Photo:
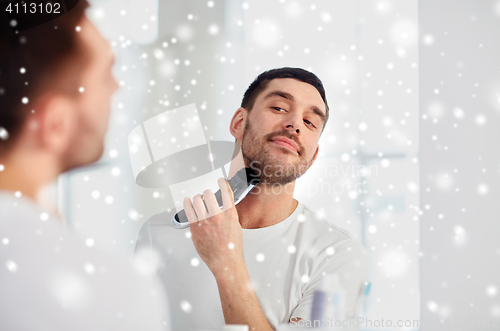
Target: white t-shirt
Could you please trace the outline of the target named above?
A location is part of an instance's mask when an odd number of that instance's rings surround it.
[[[136,330],[170,330],[170,317],[162,283],[153,275],[146,275],[137,271],[128,262],[116,257],[111,257],[85,245],[80,239],[63,229],[57,217],[42,209],[27,198],[15,198],[13,192],[0,191],[0,330],[81,331]]]
[[[346,290],[346,316],[358,316],[360,291],[367,277],[366,251],[362,244],[348,232],[332,224],[315,214],[300,202],[294,212],[285,220],[275,225],[257,229],[243,229],[244,259],[261,307],[270,325],[275,328],[282,323],[288,323],[291,317],[299,317],[306,321],[310,319],[314,292],[320,285],[320,278],[325,274],[338,274],[341,286]],[[135,252],[148,247],[158,252],[163,263],[159,270],[159,274],[169,294],[170,305],[172,312],[172,325],[175,330],[222,329],[224,319],[217,284],[213,275],[197,253],[190,236],[189,228],[180,230],[171,226],[172,211],[153,216],[145,224],[140,232]]]

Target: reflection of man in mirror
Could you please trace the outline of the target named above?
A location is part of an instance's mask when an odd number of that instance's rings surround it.
[[[283,68],[267,71],[258,76],[246,91],[241,106],[231,119],[230,130],[241,150],[244,165],[258,173],[262,182],[237,206],[233,205],[231,192],[224,180],[218,180],[224,206],[221,212],[211,191],[184,200],[184,207],[190,223],[190,230],[176,230],[170,224],[171,215],[160,214],[151,218],[142,228],[136,249],[149,246],[160,252],[164,261],[160,274],[168,290],[173,311],[173,324],[176,329],[220,328],[224,324],[246,324],[257,331],[275,329],[279,324],[310,319],[314,294],[329,275],[336,275],[339,285],[345,292],[345,318],[358,317],[360,290],[366,279],[367,266],[365,248],[350,233],[330,223],[293,198],[295,182],[314,162],[318,155],[318,141],[328,119],[329,112],[323,85],[315,75],[305,70],[296,68]],[[232,164],[229,176],[236,171]]]
[[[169,330],[168,307],[160,282],[154,277],[137,272],[126,262],[96,251],[91,240],[85,243],[65,230],[62,218],[40,205],[43,189],[65,171],[89,164],[99,159],[103,152],[104,141],[110,110],[110,98],[118,86],[111,73],[114,57],[110,47],[85,15],[87,1],[81,0],[78,5],[62,16],[27,30],[13,31],[12,27],[27,26],[34,22],[22,21],[14,23],[4,18],[5,13],[0,13],[0,330]]]

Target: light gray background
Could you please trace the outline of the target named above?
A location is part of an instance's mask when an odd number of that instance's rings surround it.
[[[447,322],[439,326],[424,326],[421,330],[476,330],[500,328],[500,303],[498,289],[500,278],[500,194],[499,190],[500,160],[499,146],[500,132],[500,1],[419,1],[419,20],[421,36],[420,59],[420,99],[421,111],[420,130],[421,152],[421,206],[423,213],[421,220],[421,280],[422,320],[427,321],[449,317],[475,324]],[[459,113],[458,107],[465,115],[460,119]]]

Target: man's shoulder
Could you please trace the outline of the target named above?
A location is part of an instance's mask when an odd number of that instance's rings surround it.
[[[4,256],[24,262],[28,265],[38,268],[39,272],[49,272],[51,268],[60,269],[75,270],[79,273],[83,270],[90,274],[98,271],[93,269],[98,265],[106,265],[106,274],[112,274],[115,270],[117,275],[124,275],[123,277],[133,278],[140,275],[133,272],[133,267],[128,259],[118,254],[96,248],[98,243],[91,236],[85,240],[63,227],[62,220],[55,214],[38,205],[35,201],[25,198],[17,198],[9,192],[2,191],[0,195],[0,231],[3,235],[4,249],[0,251],[0,256]]]
[[[99,243],[89,238],[85,241],[62,227],[52,214],[27,199],[14,198],[0,193],[0,230],[3,246],[0,250],[0,260],[6,261],[6,268],[0,268],[0,294],[0,306],[7,307],[0,314],[0,320],[6,325],[19,326],[22,321],[22,316],[29,317],[29,323],[41,325],[46,329],[54,329],[50,323],[60,314],[60,306],[79,310],[78,319],[70,313],[56,320],[65,329],[86,326],[91,330],[93,321],[84,319],[84,316],[99,316],[102,325],[110,326],[117,325],[116,312],[120,311],[125,316],[129,316],[130,326],[122,329],[137,330],[139,320],[157,331],[162,323],[161,319],[167,303],[163,297],[161,284],[152,274],[148,261],[135,260],[133,265],[127,257],[100,250],[93,245]],[[127,297],[131,300],[123,300],[123,289],[127,289]],[[149,310],[137,310],[144,306],[151,306]],[[71,293],[68,297],[68,285]]]
[[[47,240],[55,240],[59,241],[66,237],[70,233],[61,226],[62,220],[58,216],[51,212],[38,206],[35,201],[24,197],[19,194],[16,196],[14,192],[4,191],[0,191],[0,230],[6,238],[12,240],[15,238],[18,243],[30,246],[36,243],[42,243]]]
[[[306,232],[310,236],[314,237],[314,240],[319,243],[323,243],[327,245],[331,245],[345,243],[356,245],[358,244],[362,246],[358,239],[349,231],[335,224],[322,215],[315,212],[310,208],[303,204],[303,211],[298,220],[302,224],[302,231]]]
[[[117,282],[112,277],[119,277],[123,280],[123,284],[143,283],[149,285],[149,281],[134,266],[125,256],[108,251],[102,250],[97,247],[98,242],[91,237],[85,240],[64,228],[61,223],[61,219],[38,205],[33,201],[26,199],[14,199],[4,192],[0,192],[0,231],[3,235],[4,249],[0,250],[0,256],[13,261],[16,265],[23,266],[23,272],[37,274],[41,278],[58,270],[64,270],[79,277],[88,277],[88,275],[99,274],[99,279],[89,282],[89,286],[106,286]],[[38,278],[29,278],[25,281],[38,281]],[[108,287],[113,290],[113,285]]]
[[[307,224],[315,228],[318,232],[322,233],[326,232],[329,233],[333,233],[345,239],[355,239],[355,237],[347,230],[335,224],[322,215],[318,213],[313,211],[312,209],[307,206],[303,204],[303,220],[304,224]]]

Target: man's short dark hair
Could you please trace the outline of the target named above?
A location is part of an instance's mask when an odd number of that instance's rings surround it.
[[[253,108],[255,101],[260,93],[266,89],[267,85],[271,80],[279,78],[292,78],[309,84],[316,88],[325,104],[326,108],[325,126],[329,116],[329,109],[324,88],[320,79],[314,74],[306,70],[299,68],[284,67],[269,70],[262,73],[250,84],[245,93],[242,101],[241,106],[249,111]]]
[[[53,20],[38,26],[22,31],[14,31],[15,23],[10,22],[4,15],[0,14],[0,135],[0,153],[6,152],[17,138],[24,123],[33,109],[33,102],[46,92],[54,91],[77,96],[80,71],[86,60],[86,52],[82,49],[76,28],[83,19],[88,4],[86,0],[80,0],[78,5],[65,14]],[[4,129],[8,134],[7,140],[5,133]]]

